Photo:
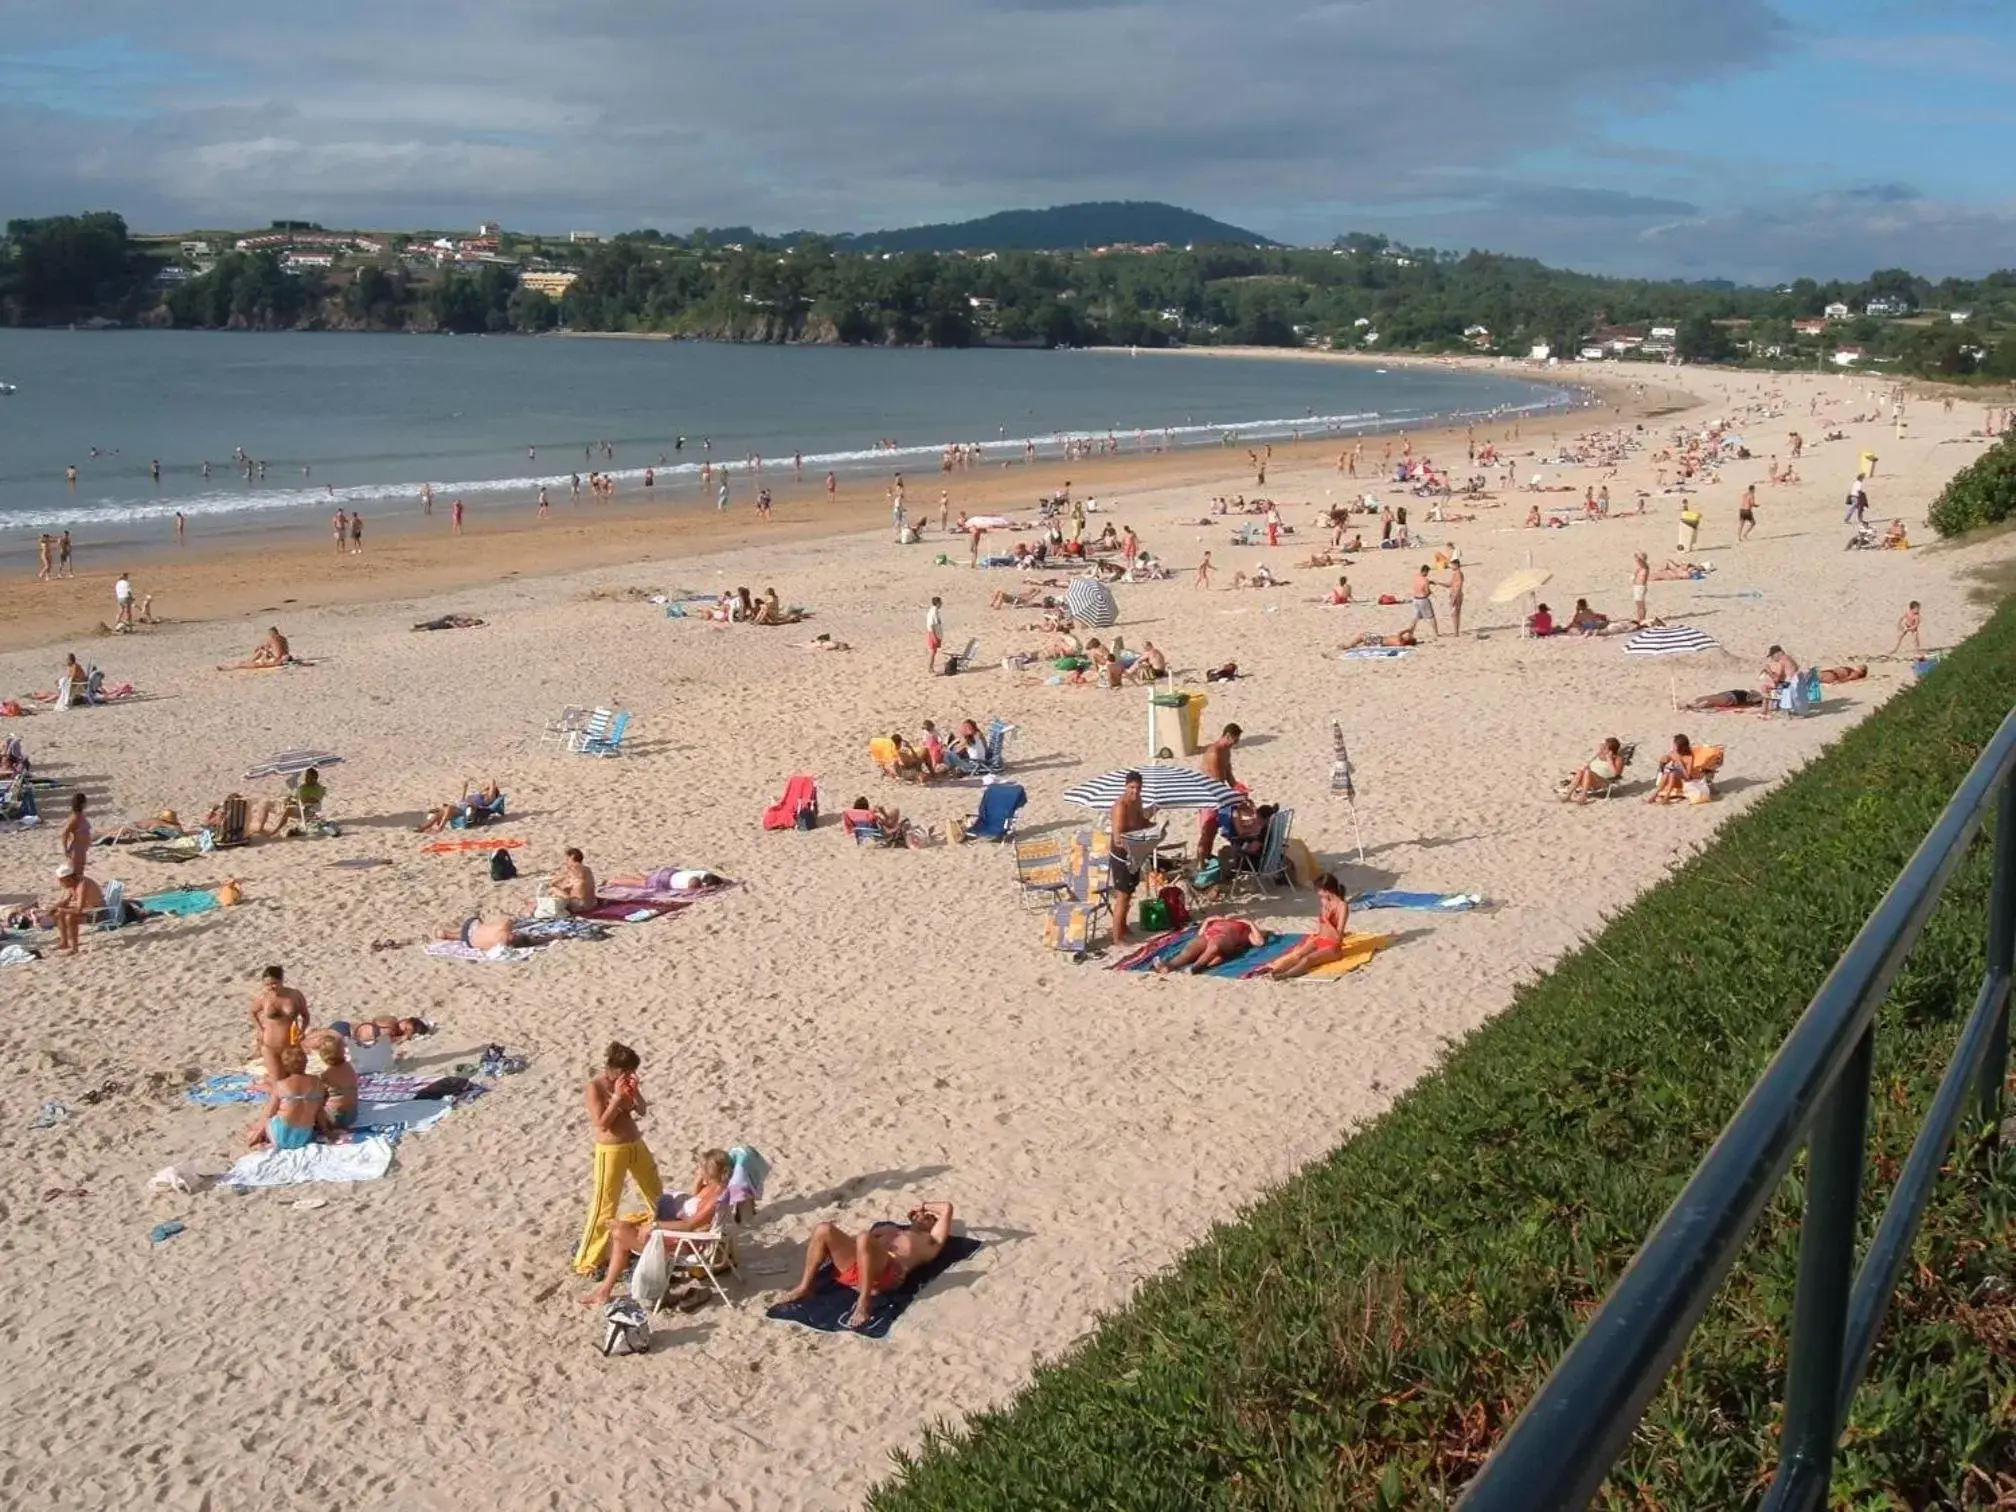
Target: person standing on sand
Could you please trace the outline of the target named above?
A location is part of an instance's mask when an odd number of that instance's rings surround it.
[[[1130,861],[1126,845],[1126,836],[1149,828],[1152,816],[1142,801],[1142,779],[1139,772],[1131,771],[1124,776],[1121,793],[1110,811],[1109,889],[1112,895],[1112,942],[1116,946],[1127,942],[1126,926],[1133,896],[1140,884],[1140,874]]]
[[[429,482],[423,484],[420,493],[423,516],[431,516],[434,493],[433,485]]]
[[[907,524],[907,513],[904,495],[900,482],[900,474],[897,474],[899,481],[893,492],[892,499],[892,519],[895,538],[898,544],[902,544]]]
[[[575,1273],[588,1275],[603,1267],[608,1251],[611,1223],[617,1219],[626,1184],[633,1181],[653,1213],[664,1189],[655,1161],[637,1126],[637,1117],[649,1110],[637,1078],[641,1061],[635,1050],[619,1042],[611,1042],[606,1049],[603,1070],[586,1084],[584,1097],[595,1140],[591,1203],[573,1262]]]
[[[941,534],[949,532],[949,521],[950,511],[949,490],[941,489],[939,515],[939,525]]]
[[[133,589],[129,574],[122,571],[114,586],[115,600],[117,607],[115,627],[131,630],[133,626]]]
[[[1449,562],[1450,576],[1443,585],[1447,589],[1452,620],[1452,636],[1460,636],[1462,610],[1465,581],[1460,555],[1451,555]]]
[[[1411,590],[1415,622],[1428,621],[1436,639],[1440,636],[1439,625],[1432,598],[1432,582],[1427,564],[1423,564],[1418,568]]]
[[[794,452],[793,460],[794,474],[794,482],[803,483],[803,459],[802,452]]]
[[[1898,623],[1898,635],[1890,656],[1894,658],[1900,650],[1905,638],[1910,639],[1918,655],[1922,656],[1925,652],[1920,638],[1921,622],[1921,609],[1919,601],[1914,600],[1909,603],[1906,611]]]
[[[1207,550],[1198,564],[1192,586],[1197,589],[1207,590],[1211,587],[1210,580],[1212,568],[1211,553]]]
[[[361,554],[363,549],[364,522],[361,513],[353,513],[350,522],[350,549],[352,554]]]
[[[50,581],[53,575],[53,552],[56,538],[44,531],[38,537],[38,566],[37,581]]]
[[[729,502],[729,491],[728,470],[725,466],[721,469],[716,491],[717,512],[726,512]]]
[[[1739,503],[1739,523],[1736,538],[1739,543],[1747,540],[1755,528],[1756,489],[1754,483],[1746,487]]]
[[[177,510],[174,517],[175,523],[175,533],[177,545],[181,546],[186,544],[186,517],[182,511]]]
[[[1219,737],[1206,746],[1200,757],[1199,766],[1206,776],[1242,793],[1246,791],[1237,781],[1233,773],[1232,754],[1244,731],[1235,723],[1229,723],[1223,727]],[[1206,809],[1200,814],[1198,843],[1196,853],[1197,865],[1201,867],[1209,860],[1221,826],[1221,812],[1216,809]]]
[[[829,470],[825,477],[825,489],[830,499],[836,493],[837,485],[836,474]]]
[[[73,794],[70,804],[70,814],[59,835],[67,872],[81,875],[87,871],[90,851],[93,841],[93,829],[85,813],[87,798],[82,791]],[[84,691],[83,685],[73,684],[72,697],[81,701]]]
[[[550,503],[547,488],[542,486],[538,489],[536,514],[538,518],[544,519],[550,516]]]
[[[927,643],[927,673],[935,675],[937,671],[937,662],[943,642],[944,626],[942,612],[942,599],[935,595],[930,601],[925,618],[925,628]]]
[[[1632,608],[1634,623],[1641,626],[1646,623],[1646,599],[1650,572],[1647,554],[1641,551],[1634,554],[1634,565],[1631,580]]]
[[[463,533],[464,513],[464,503],[459,497],[452,502],[452,525],[453,533],[458,536]]]
[[[337,551],[341,555],[346,549],[348,530],[348,512],[339,508],[332,520],[332,530]]]

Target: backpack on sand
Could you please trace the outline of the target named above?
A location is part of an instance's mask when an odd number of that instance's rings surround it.
[[[607,1304],[604,1311],[605,1327],[601,1350],[605,1356],[642,1354],[648,1351],[650,1342],[650,1327],[644,1308],[632,1297],[615,1298]]]
[[[493,854],[490,863],[490,876],[493,881],[500,882],[514,879],[518,874],[509,852],[499,847]]]

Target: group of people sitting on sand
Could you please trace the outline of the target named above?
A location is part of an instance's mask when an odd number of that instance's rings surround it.
[[[747,587],[739,587],[730,592],[724,591],[715,604],[698,617],[722,623],[747,623],[762,626],[775,626],[799,623],[808,617],[802,608],[783,606],[774,587],[768,588],[761,598],[753,598]]]
[[[356,1124],[359,1110],[359,1073],[389,1071],[398,1045],[433,1032],[433,1025],[422,1019],[387,1017],[311,1028],[307,996],[287,983],[283,966],[267,966],[250,1008],[254,1053],[262,1068],[268,1101],[247,1135],[248,1148],[301,1149],[319,1139],[342,1140]],[[309,1055],[315,1056],[316,1069],[309,1069]]]

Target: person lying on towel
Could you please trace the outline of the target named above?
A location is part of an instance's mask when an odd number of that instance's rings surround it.
[[[1212,918],[1204,922],[1195,937],[1167,959],[1155,962],[1153,969],[1158,976],[1186,970],[1193,974],[1204,974],[1214,967],[1243,955],[1267,942],[1270,937],[1267,931],[1245,920],[1229,918]]]
[[[922,1203],[908,1214],[908,1226],[879,1222],[857,1238],[829,1221],[820,1223],[809,1237],[800,1284],[781,1300],[799,1302],[813,1294],[822,1263],[831,1261],[839,1286],[857,1289],[858,1299],[848,1322],[857,1329],[868,1323],[873,1296],[898,1289],[910,1273],[938,1257],[949,1237],[954,1208],[950,1203]]]
[[[1383,635],[1372,633],[1363,633],[1344,643],[1343,648],[1347,650],[1370,646],[1375,647],[1411,647],[1417,644],[1416,636],[1411,626],[1391,635]]]

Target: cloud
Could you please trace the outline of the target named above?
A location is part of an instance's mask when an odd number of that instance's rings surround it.
[[[1919,191],[1910,186],[1898,183],[1879,183],[1848,188],[1841,191],[1841,197],[1848,200],[1884,204],[1897,204],[1910,203],[1923,198]]]
[[[1686,200],[1649,196],[1619,190],[1553,185],[1524,185],[1503,189],[1492,198],[1499,207],[1517,213],[1590,219],[1628,219],[1654,217],[1692,216],[1700,212],[1698,206]]]
[[[735,0],[695,0],[670,12],[607,0],[440,0],[425,6],[353,0],[336,27],[322,14],[233,0],[173,11],[125,0],[17,0],[7,45],[20,58],[119,38],[129,60],[94,81],[146,119],[106,119],[72,108],[80,92],[0,90],[0,201],[16,214],[109,204],[150,227],[249,222],[287,214],[370,224],[459,224],[479,215],[529,227],[725,224],[861,229],[1081,198],[1165,198],[1268,229],[1327,236],[1344,226],[1310,226],[1303,207],[1430,194],[1452,166],[1487,174],[1532,151],[1597,140],[1586,106],[1599,95],[1652,103],[1700,80],[1760,66],[1781,35],[1769,0],[1365,0],[1257,0],[1230,10],[1213,0],[780,0],[753,10]]]

